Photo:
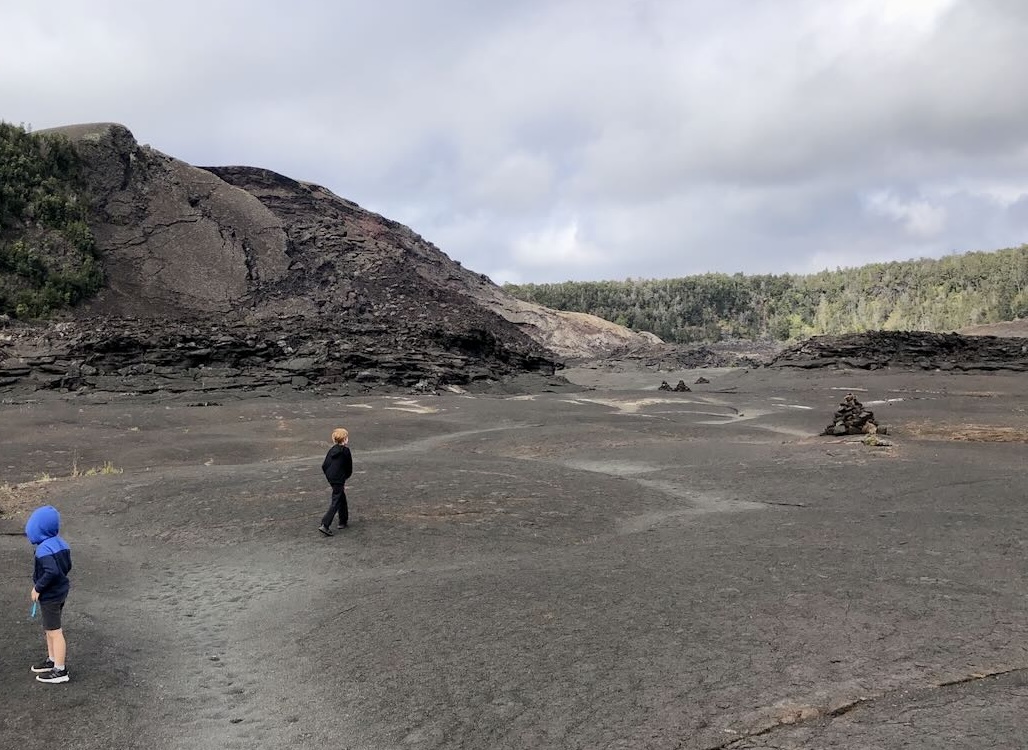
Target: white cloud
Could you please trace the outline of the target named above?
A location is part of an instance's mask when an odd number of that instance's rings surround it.
[[[541,156],[521,151],[506,155],[495,164],[493,168],[483,170],[471,190],[472,195],[481,203],[497,210],[517,213],[546,206],[553,199],[554,170],[548,160]]]
[[[596,247],[585,241],[580,233],[578,220],[573,218],[563,224],[528,233],[514,239],[513,244],[513,257],[523,265],[530,268],[564,267],[579,270],[597,265],[602,258],[602,252]]]
[[[879,191],[868,195],[867,206],[870,212],[895,220],[902,224],[908,234],[918,238],[929,238],[939,235],[946,227],[946,211],[942,207],[934,205],[922,198],[911,200],[903,200],[889,191]]]
[[[501,268],[496,270],[491,274],[486,274],[494,283],[502,285],[507,283],[516,284],[526,283],[526,279],[521,271],[513,268]]]

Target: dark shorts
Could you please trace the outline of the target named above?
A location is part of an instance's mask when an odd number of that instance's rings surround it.
[[[66,601],[60,601],[39,602],[43,630],[49,631],[60,630],[62,627],[62,611]]]

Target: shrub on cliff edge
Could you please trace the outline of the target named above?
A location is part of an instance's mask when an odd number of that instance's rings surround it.
[[[80,178],[81,164],[71,143],[64,137],[54,134],[35,134],[23,127],[0,121],[0,313],[20,318],[39,318],[87,299],[103,286],[103,275],[94,236],[88,225],[89,200]]]

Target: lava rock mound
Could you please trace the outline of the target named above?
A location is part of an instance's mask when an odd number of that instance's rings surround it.
[[[890,367],[930,370],[949,370],[986,371],[993,370],[1028,371],[1028,339],[985,336],[966,336],[954,333],[937,333],[914,331],[876,331],[838,336],[818,336],[784,350],[769,363],[771,367],[810,368],[833,367],[873,370]]]

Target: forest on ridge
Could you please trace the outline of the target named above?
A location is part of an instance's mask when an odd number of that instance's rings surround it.
[[[32,133],[24,127],[0,121],[0,313],[20,318],[43,317],[88,298],[101,288],[104,280],[102,267],[94,236],[87,222],[89,215],[89,199],[81,180],[79,159],[69,141],[56,135]]]
[[[708,342],[726,338],[794,340],[814,335],[883,330],[952,331],[966,326],[1028,317],[1028,245],[990,252],[972,252],[940,258],[880,263],[807,275],[782,275],[706,274],[674,279],[664,279],[505,285],[504,290],[517,298],[562,310],[589,313],[636,330],[651,332],[671,343]]]

